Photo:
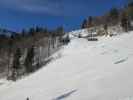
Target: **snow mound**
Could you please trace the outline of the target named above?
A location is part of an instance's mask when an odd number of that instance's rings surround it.
[[[89,34],[87,29],[80,29],[82,30],[78,30],[70,32],[69,33],[69,34],[71,38],[78,37],[79,35],[79,34],[83,36],[87,36]]]

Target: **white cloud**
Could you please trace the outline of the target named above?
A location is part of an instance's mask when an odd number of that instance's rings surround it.
[[[62,14],[62,7],[61,0],[0,0],[0,6],[5,7],[3,8],[8,8],[13,10],[24,11],[34,13],[46,13],[55,15]]]

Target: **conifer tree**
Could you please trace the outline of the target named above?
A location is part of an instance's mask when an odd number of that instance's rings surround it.
[[[121,25],[125,32],[126,31],[127,32],[129,30],[130,26],[130,22],[128,18],[128,16],[126,12],[123,12],[122,14],[121,21]]]
[[[34,64],[34,46],[32,46],[32,47],[28,49],[27,54],[27,58],[26,56],[25,62],[26,72],[29,73],[34,71],[33,62]]]
[[[90,16],[89,16],[88,21],[87,25],[88,23],[87,27],[89,28],[93,26],[93,18],[94,17]]]
[[[83,29],[87,27],[87,20],[85,19],[82,24],[81,28]]]
[[[112,8],[109,13],[111,18],[113,19],[111,20],[118,19],[119,15],[119,12],[117,8]]]
[[[133,19],[133,1],[131,2],[129,2],[127,7],[127,11],[128,15],[132,21]]]
[[[109,17],[107,18],[109,18],[109,22],[113,25],[114,25],[118,24],[119,20],[119,10],[116,8],[112,8],[109,13]]]
[[[16,79],[18,75],[18,71],[21,65],[20,63],[21,53],[20,48],[17,48],[16,52],[14,53],[13,60],[12,73],[12,79],[15,80],[16,80]]]

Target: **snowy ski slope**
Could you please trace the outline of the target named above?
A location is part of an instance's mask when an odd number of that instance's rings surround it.
[[[86,39],[74,37],[71,34],[76,34],[76,31],[69,34],[71,35],[71,41],[68,45],[63,47],[60,51],[53,55],[54,59],[53,61],[41,69],[37,72],[23,79],[18,81],[15,83],[3,81],[1,79],[0,92],[0,100],[26,100],[27,96],[31,100],[133,100],[133,44],[132,46],[133,40],[133,32],[131,32],[116,36],[112,37],[98,37],[99,41],[95,42],[91,42],[86,40]],[[77,31],[82,34],[86,34],[86,31]]]

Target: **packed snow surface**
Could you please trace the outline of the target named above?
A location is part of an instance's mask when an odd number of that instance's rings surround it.
[[[0,100],[26,100],[27,97],[29,97],[29,100],[133,100],[133,44],[132,46],[133,40],[133,32],[123,34],[112,37],[98,37],[99,41],[93,42],[89,41],[84,38],[71,37],[71,42],[66,46],[65,46],[59,51],[55,54],[53,56],[54,59],[47,65],[38,71],[16,82],[7,82],[3,80],[0,81]],[[83,30],[81,34],[86,34]],[[74,33],[70,33],[71,36]]]

